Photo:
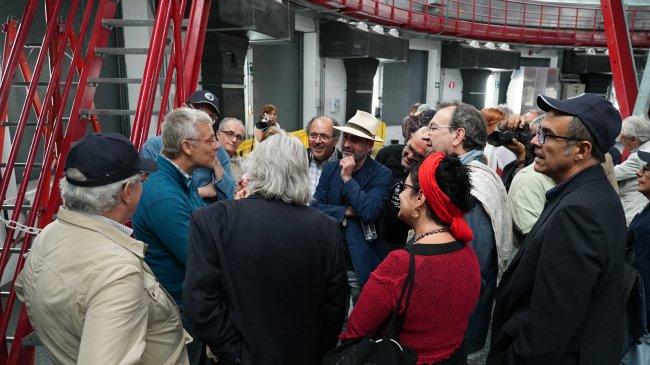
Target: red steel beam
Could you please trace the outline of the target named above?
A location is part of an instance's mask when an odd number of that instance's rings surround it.
[[[638,85],[632,49],[625,17],[625,10],[621,0],[601,0],[601,4],[610,63],[613,81],[620,112],[622,117],[626,117],[631,115],[634,107],[638,91]]]
[[[0,82],[0,111],[4,112],[7,104],[8,98],[17,64],[31,26],[37,7],[38,1],[34,0],[30,0],[25,9],[19,29],[17,33],[15,42],[11,48],[7,64],[3,66],[3,70]]]

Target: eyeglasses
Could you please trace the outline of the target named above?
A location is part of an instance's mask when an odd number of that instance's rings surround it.
[[[413,155],[416,159],[420,160],[424,160],[425,158],[426,157],[414,151],[412,147],[408,144],[406,144],[404,148],[407,152],[408,153]]]
[[[415,190],[414,186],[413,186],[402,181],[397,184],[397,186],[399,193],[402,193],[407,187]]]
[[[438,126],[429,124],[427,127],[430,131],[434,131],[434,130],[446,128],[451,129],[452,127],[448,125],[444,126]]]
[[[139,178],[141,183],[146,181],[148,178],[149,177],[149,173],[147,172],[141,172]]]
[[[218,132],[223,133],[230,139],[235,139],[240,142],[243,141],[244,137],[241,135],[235,133],[235,132],[225,130],[221,130]]]
[[[216,144],[217,142],[217,140],[215,136],[210,137],[212,138],[206,139],[201,139],[191,138],[186,140],[193,141],[199,141],[210,144]]]
[[[572,137],[569,137],[556,135],[546,132],[542,129],[538,129],[537,131],[537,135],[539,142],[539,143],[543,145],[545,143],[547,138],[562,139],[572,141],[578,141],[580,140]]]
[[[324,134],[313,133],[309,133],[308,136],[310,140],[314,140],[315,141],[319,139],[320,138],[323,142],[327,142],[333,138],[333,136],[331,136]]]

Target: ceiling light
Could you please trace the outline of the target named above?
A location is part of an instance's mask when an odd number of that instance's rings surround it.
[[[486,42],[484,45],[484,47],[488,49],[495,50],[496,48],[495,44],[492,42]]]
[[[393,28],[392,28],[388,31],[388,35],[389,33],[390,35],[395,37],[399,37],[399,33],[397,29]]]
[[[356,24],[356,26],[357,28],[364,31],[368,31],[368,25],[364,22],[360,22]]]
[[[586,50],[586,54],[591,55],[596,55],[596,50],[593,48],[587,48]]]
[[[379,34],[384,34],[384,28],[379,25],[374,25],[372,28],[373,31]]]
[[[474,40],[473,40],[468,43],[470,47],[476,48],[480,48],[480,45],[478,41]]]
[[[507,43],[500,43],[499,45],[499,49],[503,50],[504,51],[510,51],[510,47],[509,46]]]

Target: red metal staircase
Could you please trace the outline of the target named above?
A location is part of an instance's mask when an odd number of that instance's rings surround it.
[[[115,19],[119,0],[88,0],[80,4],[80,0],[27,0],[21,20],[10,19],[4,26],[5,42],[0,83],[0,162],[7,161],[0,166],[0,200],[2,204],[1,221],[6,227],[6,234],[0,253],[0,275],[11,278],[8,288],[1,292],[0,315],[0,334],[7,339],[0,344],[0,364],[27,364],[33,362],[34,347],[25,346],[23,339],[32,332],[24,306],[16,300],[13,284],[24,263],[24,254],[28,251],[35,233],[51,221],[60,204],[58,181],[62,176],[65,158],[72,144],[86,134],[89,126],[95,131],[101,131],[101,115],[135,115],[131,131],[131,140],[139,147],[147,138],[152,115],[157,114],[160,123],[170,104],[177,108],[197,86],[205,35],[211,0],[158,0],[155,19],[131,20]],[[102,84],[141,83],[136,110],[97,109],[93,103],[96,91]],[[146,53],[146,62],[141,78],[100,78],[104,56]],[[109,48],[108,41],[114,29],[133,26],[153,26],[149,49]],[[35,64],[30,68],[24,53],[27,36],[31,28],[38,6],[44,2],[46,29]],[[7,111],[10,93],[18,87],[26,87],[27,93],[17,122],[11,122]],[[27,127],[35,127],[25,162],[18,161],[19,151],[23,146]],[[7,196],[16,167],[24,168],[23,175],[15,197]],[[26,199],[30,173],[35,169],[40,169],[37,187],[33,199]],[[15,127],[8,156],[2,156],[4,137],[10,127]],[[153,111],[156,94],[162,95],[159,110]],[[14,333],[9,333],[10,324],[16,321],[16,315],[18,319]],[[36,123],[28,122],[32,110],[37,119]],[[175,95],[169,102],[173,81],[175,81]],[[16,80],[17,66],[23,81]],[[165,59],[169,66],[161,73]],[[68,5],[66,14],[62,10],[62,4]],[[44,74],[49,74],[49,81],[44,83]],[[188,10],[189,18],[183,19]]]

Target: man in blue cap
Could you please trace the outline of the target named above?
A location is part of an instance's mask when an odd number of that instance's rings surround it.
[[[142,182],[158,168],[154,161],[139,157],[134,145],[124,136],[117,134],[93,134],[86,136],[71,147],[65,162],[64,178],[60,181],[62,204],[55,219],[38,234],[15,285],[17,296],[26,305],[30,320],[39,339],[57,364],[188,364],[188,356],[184,345],[192,339],[183,329],[179,313],[173,301],[166,294],[143,259],[147,247],[144,243],[130,237],[132,232],[126,223],[135,211],[142,193]]]
[[[193,177],[194,183],[198,189],[199,195],[208,203],[218,200],[231,199],[234,197],[235,184],[230,167],[230,157],[224,147],[220,145],[216,152],[216,157],[212,168],[199,168],[194,171]],[[190,96],[182,106],[200,110],[205,112],[213,119],[215,129],[219,124],[219,100],[215,95],[208,91],[202,90],[197,90]],[[142,147],[140,152],[141,156],[150,159],[155,160],[161,152],[163,146],[162,137],[161,135],[149,138]]]
[[[558,185],[546,192],[546,206],[503,276],[498,289],[493,319],[491,347],[487,364],[618,364],[623,348],[624,318],[622,299],[624,251],[625,243],[625,218],[620,199],[608,181],[600,163],[620,132],[621,116],[609,101],[595,94],[583,94],[574,98],[559,100],[539,95],[536,104],[547,113],[532,143],[535,150],[534,170],[550,177]]]

